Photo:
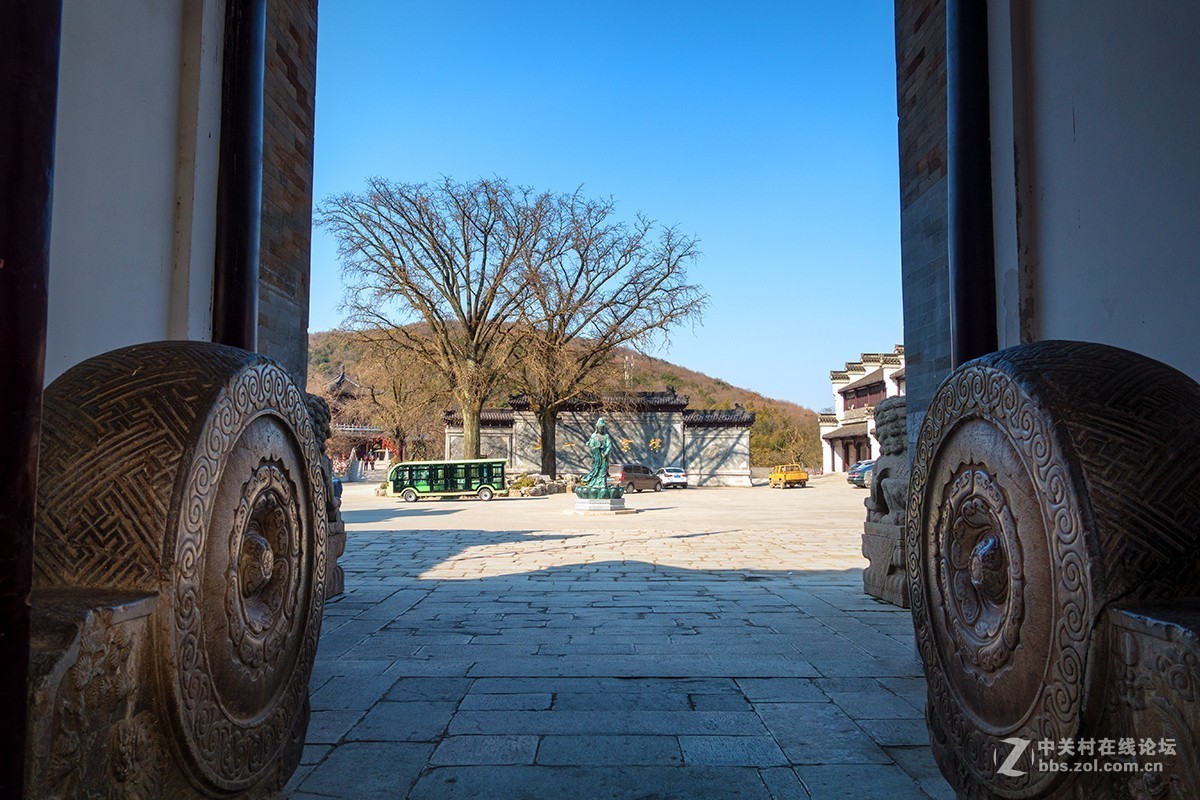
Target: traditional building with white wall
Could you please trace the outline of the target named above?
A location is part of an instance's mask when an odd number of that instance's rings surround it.
[[[597,418],[603,416],[616,448],[612,457],[614,463],[639,463],[653,470],[667,466],[684,466],[694,485],[750,486],[749,430],[756,416],[739,405],[732,409],[708,410],[687,409],[689,398],[670,390],[659,392],[615,393],[579,399],[559,413],[556,432],[556,458],[559,474],[584,474],[591,464],[586,444]],[[481,452],[486,456],[508,458],[513,474],[541,472],[541,436],[537,417],[524,395],[511,398],[508,409],[485,409],[481,418]],[[457,412],[446,412],[446,458],[462,458],[462,417]]]
[[[874,407],[885,398],[905,394],[904,362],[904,346],[896,345],[891,353],[863,353],[859,361],[847,362],[844,369],[831,371],[830,376],[834,402],[834,413],[823,413],[818,417],[823,443],[823,472],[844,472],[855,462],[879,457],[879,445],[874,436]]]

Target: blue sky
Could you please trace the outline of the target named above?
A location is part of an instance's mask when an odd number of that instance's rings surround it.
[[[582,185],[587,194],[616,198],[622,214],[642,213],[699,238],[702,255],[691,273],[712,298],[701,326],[676,330],[661,357],[760,393],[818,408],[831,404],[828,371],[866,351],[888,350],[902,339],[893,11],[892,0],[846,0],[774,2],[456,1],[340,0],[320,5],[314,199],[361,189],[368,174],[404,181],[499,176],[540,189],[566,192]],[[319,229],[314,232],[310,330],[326,330],[340,324],[341,283],[333,241]]]

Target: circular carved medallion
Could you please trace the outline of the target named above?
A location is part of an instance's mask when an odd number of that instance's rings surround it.
[[[304,399],[283,371],[271,363],[258,363],[231,376],[211,407],[185,475],[173,573],[175,599],[168,640],[177,663],[170,677],[178,727],[192,761],[206,782],[231,792],[254,785],[275,765],[306,707],[307,683],[318,638],[324,582],[325,497],[316,444]]]
[[[224,579],[226,586],[226,627],[232,644],[235,661],[243,666],[251,680],[261,680],[264,669],[274,666],[278,661],[286,641],[290,622],[296,614],[301,573],[301,543],[302,519],[296,489],[282,463],[263,461],[243,487],[228,541],[228,558]]]
[[[971,464],[960,470],[945,493],[937,532],[937,549],[940,553],[938,584],[946,626],[959,653],[965,658],[964,667],[975,677],[990,686],[1001,669],[1009,663],[1019,640],[1020,628],[1024,615],[1024,576],[1015,520],[1002,490],[982,465]]]

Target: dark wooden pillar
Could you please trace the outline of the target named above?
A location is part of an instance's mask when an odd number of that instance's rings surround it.
[[[266,0],[229,0],[226,15],[222,92],[222,114],[218,182],[216,260],[214,280],[213,322],[213,341],[253,351],[257,349],[258,311],[258,281],[262,192],[262,165]]]
[[[45,352],[54,144],[61,18],[60,0],[6,0],[0,4],[0,554],[0,704],[5,722],[0,727],[0,798],[20,798],[23,794],[27,723],[27,697],[34,512]]]
[[[988,53],[988,12],[986,0],[946,0],[947,33],[948,237],[951,361],[953,367],[997,349],[997,327],[992,202]]]

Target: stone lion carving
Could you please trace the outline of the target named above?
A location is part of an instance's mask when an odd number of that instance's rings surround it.
[[[332,415],[327,401],[319,395],[306,394],[305,400],[314,426],[314,431],[320,455],[320,462],[326,489],[326,512],[329,538],[327,544],[327,569],[325,575],[325,593],[326,599],[342,594],[344,590],[344,571],[338,563],[339,557],[344,553],[346,542],[345,525],[340,512],[341,498],[333,483],[333,465],[327,451],[327,442],[332,435]]]
[[[886,398],[875,407],[876,437],[880,443],[881,455],[876,461],[872,473],[872,483],[869,496],[864,502],[868,512],[868,521],[891,525],[903,525],[909,485],[910,471],[907,449],[907,429],[906,400],[904,396]]]
[[[909,596],[903,545],[903,531],[910,473],[907,451],[906,402],[903,396],[885,399],[875,409],[876,437],[880,444],[881,456],[875,461],[869,495],[864,504],[868,512],[862,539],[862,551],[871,563],[863,572],[864,590],[870,595],[902,607],[909,607]]]

